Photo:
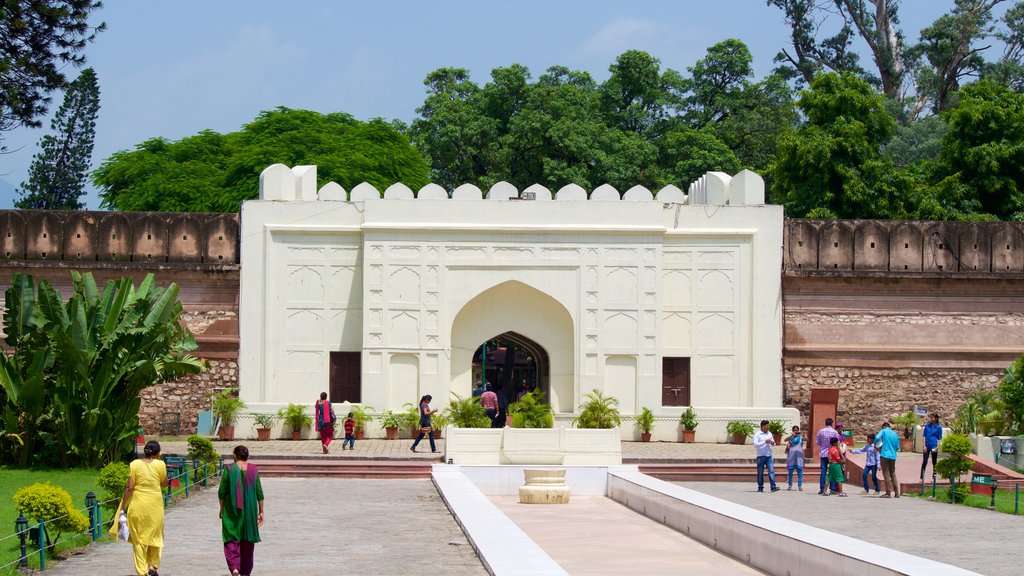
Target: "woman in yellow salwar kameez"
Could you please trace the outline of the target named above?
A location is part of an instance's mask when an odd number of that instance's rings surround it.
[[[218,491],[225,559],[232,576],[249,576],[253,568],[254,543],[260,542],[259,528],[264,524],[264,498],[257,468],[254,464],[248,463],[249,450],[244,446],[238,445],[233,452],[235,462],[225,470]]]
[[[129,541],[133,546],[134,564],[138,576],[158,576],[163,543],[164,521],[164,507],[162,489],[167,487],[168,483],[165,463],[159,458],[161,449],[157,441],[149,441],[144,448],[144,457],[131,462],[129,476],[122,501],[122,507],[127,513],[129,533]],[[118,516],[115,515],[115,530]]]

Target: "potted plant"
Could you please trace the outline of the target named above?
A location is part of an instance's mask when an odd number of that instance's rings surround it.
[[[643,407],[641,413],[635,417],[634,426],[640,434],[642,442],[649,442],[651,438],[651,431],[655,421],[655,417],[652,411],[648,407]]]
[[[915,426],[919,424],[918,418],[913,411],[909,411],[892,419],[892,425],[902,430],[903,437],[900,441],[900,450],[906,452],[912,451],[913,445],[913,431]]]
[[[409,430],[412,438],[414,438],[418,435],[420,428],[419,423],[420,419],[419,406],[411,403],[406,403],[403,405],[404,411],[395,415],[400,425],[400,429],[404,429]]]
[[[508,413],[511,418],[511,424],[513,428],[554,428],[554,418],[552,410],[549,404],[543,402],[544,392],[539,390],[535,390],[525,394],[516,402],[509,405]]]
[[[440,438],[445,427],[451,424],[449,417],[443,412],[440,411],[432,415],[431,420],[435,438]]]
[[[402,423],[398,415],[396,415],[390,410],[386,410],[380,417],[381,424],[384,428],[386,432],[386,440],[394,440],[398,439],[398,431]]]
[[[463,398],[454,392],[450,392],[452,397],[445,411],[450,424],[460,428],[490,428],[491,422],[477,397],[473,397]]]
[[[260,413],[262,414],[254,414],[253,418],[257,426],[257,441],[268,441],[270,438],[270,432],[277,418],[276,415],[272,414]]]
[[[279,409],[278,416],[287,426],[292,427],[292,440],[301,440],[302,430],[302,426],[311,426],[313,422],[311,417],[304,412],[304,407],[298,404],[290,403],[287,407]]]
[[[695,429],[698,425],[696,414],[692,407],[688,407],[680,416],[679,423],[683,430],[682,437],[684,443],[693,443],[695,440]]]
[[[239,414],[246,406],[235,394],[235,390],[225,390],[214,395],[212,409],[214,417],[220,420],[219,433],[220,440],[230,440],[234,438],[234,426]]]
[[[373,410],[373,406],[357,405],[353,405],[351,411],[353,414],[355,440],[363,440],[365,435],[365,426],[373,419],[366,410]]]
[[[785,423],[781,420],[769,420],[768,431],[772,434],[774,442],[776,446],[781,445],[782,439],[782,435],[785,431]]]
[[[606,397],[599,391],[595,389],[584,396],[588,399],[582,406],[579,416],[573,420],[573,424],[579,428],[602,429],[609,429],[621,425],[621,418],[618,408],[619,401],[613,397]]]
[[[727,431],[732,437],[733,443],[738,444],[743,444],[746,442],[746,438],[752,434],[755,428],[753,422],[742,420],[732,420],[727,423]]]

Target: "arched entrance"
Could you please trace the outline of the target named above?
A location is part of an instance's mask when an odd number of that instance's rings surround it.
[[[564,306],[552,297],[519,281],[507,281],[485,290],[467,302],[454,318],[451,335],[452,352],[451,367],[451,389],[462,396],[468,395],[479,382],[481,369],[491,371],[483,366],[482,345],[486,342],[506,342],[517,351],[511,358],[500,355],[501,362],[511,362],[509,372],[501,372],[504,378],[527,375],[533,377],[556,413],[573,411],[574,371],[573,320]],[[516,367],[520,352],[524,362]],[[494,361],[498,363],[499,355],[494,355]],[[514,401],[515,392],[509,390]]]
[[[490,383],[493,389],[506,405],[517,400],[521,390],[541,390],[544,394],[544,402],[548,401],[550,380],[549,375],[549,361],[547,353],[542,346],[530,339],[515,332],[506,332],[484,341],[473,356],[472,367],[474,390],[486,383]]]

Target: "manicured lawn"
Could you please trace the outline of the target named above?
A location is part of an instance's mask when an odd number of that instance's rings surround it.
[[[1013,514],[1015,510],[1015,494],[1012,492],[996,491],[996,510],[1005,513]],[[966,497],[966,502],[960,502],[958,499],[957,505],[964,505],[972,507],[987,509],[991,502],[991,496],[970,494]],[[936,491],[935,502],[950,505],[951,501],[948,494],[949,490],[948,488],[939,487]],[[1020,501],[1017,505],[1017,514],[1024,514],[1024,490],[1020,495]],[[930,498],[932,492],[929,486],[925,492],[925,497]],[[920,497],[920,495],[908,493],[907,496]]]
[[[29,470],[0,467],[0,538],[14,534],[15,521],[19,514],[12,497],[19,488],[38,482],[49,482],[63,488],[69,492],[75,506],[85,513],[85,494],[92,490],[101,500],[104,494],[95,481],[98,471],[89,469],[67,470]],[[18,538],[0,539],[0,566],[18,559],[20,546]],[[88,535],[76,538],[63,535],[58,543],[59,550],[80,546],[89,541]],[[32,566],[38,566],[38,552],[33,556],[30,552]],[[14,574],[10,569],[0,569],[0,575]],[[30,525],[34,525],[34,519],[30,519]]]

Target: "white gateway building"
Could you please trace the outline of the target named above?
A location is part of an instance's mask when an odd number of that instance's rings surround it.
[[[511,400],[523,386],[542,389],[556,416],[556,426],[568,426],[588,392],[598,390],[617,399],[624,417],[648,407],[658,416],[655,440],[678,440],[678,415],[691,405],[699,417],[698,441],[724,440],[727,420],[772,418],[797,423],[797,411],[782,408],[782,329],[781,284],[783,208],[764,204],[764,183],[758,175],[709,173],[690,186],[687,194],[671,186],[655,193],[637,186],[622,194],[606,184],[590,193],[572,184],[554,193],[535,185],[521,192],[503,182],[485,192],[466,184],[449,193],[433,183],[416,192],[398,183],[381,192],[364,183],[347,192],[335,183],[316,189],[316,167],[272,165],[261,174],[260,199],[243,203],[241,220],[240,393],[250,412],[270,412],[290,402],[310,405],[325,391],[335,404],[349,402],[397,412],[427,393],[443,408],[453,392],[465,397],[485,379]]]

